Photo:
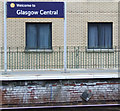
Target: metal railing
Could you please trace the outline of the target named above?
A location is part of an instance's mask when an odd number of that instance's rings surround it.
[[[117,48],[111,49],[90,49],[83,47],[85,48],[82,48],[78,46],[79,47],[68,47],[67,50],[67,68],[71,68],[69,69],[73,68],[76,69],[74,68],[86,69],[93,68],[91,69],[101,68],[99,69],[104,68],[118,68],[118,63],[119,65],[118,58],[120,53],[118,49]]]
[[[10,46],[7,50],[7,67],[9,70],[26,69],[63,69],[64,65],[64,47],[53,47],[53,49],[51,50],[44,50],[40,51],[36,50],[36,51],[25,50],[22,48],[11,48]],[[108,49],[102,50],[104,49],[99,50],[95,49],[89,49],[85,47],[77,46],[68,46],[67,49],[67,68],[70,69],[84,69],[109,68],[118,68],[118,63],[119,65],[118,59],[120,52],[117,48],[112,49]],[[0,69],[3,70],[4,68],[4,50],[1,46],[0,57]]]

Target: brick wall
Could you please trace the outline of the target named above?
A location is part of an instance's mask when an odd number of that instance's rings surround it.
[[[6,106],[23,106],[30,105],[28,106],[41,105],[63,105],[68,104],[66,105],[75,104],[117,104],[120,100],[120,91],[119,93],[120,87],[120,79],[110,79],[104,80],[105,79],[101,80],[62,80],[38,81],[4,81],[2,82],[2,86],[0,86],[0,90],[2,93],[2,103],[3,107]],[[91,91],[92,95],[91,99],[88,101],[84,101],[81,97],[82,93],[86,90],[87,90]]]
[[[84,49],[86,49],[88,42],[88,22],[113,22],[113,48],[119,47],[118,46],[118,14],[118,8],[119,8],[117,0],[108,0],[104,0],[104,2],[99,0],[82,0],[78,0],[75,2],[76,0],[71,0],[71,2],[68,2],[68,0],[66,0],[67,2],[67,44],[70,48],[69,49],[71,50],[75,48],[71,46],[80,46],[80,50],[82,50],[87,51]],[[19,52],[20,52],[18,56],[19,58],[19,62],[16,55],[18,54],[9,53],[8,55],[8,67],[10,70],[13,69],[18,69],[17,67],[19,67],[19,69],[35,69],[31,64],[36,60],[37,61],[39,58],[39,62],[41,66],[47,65],[48,62],[43,63],[41,60],[43,60],[41,57],[41,59],[36,56],[39,56],[35,53],[33,53],[33,59],[31,52],[30,54],[24,53],[26,42],[26,30],[25,26],[26,22],[52,22],[52,45],[53,47],[52,52],[59,51],[59,47],[56,46],[60,46],[62,51],[63,50],[64,40],[64,19],[41,19],[37,18],[39,19],[7,19],[7,46],[10,47],[10,51],[12,52],[13,50],[17,52],[17,47],[19,48]],[[109,67],[105,67],[110,63],[109,68],[113,68],[112,66],[114,66],[114,60],[116,65],[117,64],[118,64],[118,53],[112,53],[108,54],[109,56],[108,58],[105,53],[103,57],[104,58],[99,61],[103,62],[102,68],[107,68]],[[83,57],[81,60],[80,54],[76,59],[72,59],[72,52],[68,59],[68,63],[70,63],[69,68],[71,68],[73,64],[72,62],[73,60],[77,62],[79,58],[79,62],[80,64],[80,60],[83,64],[80,66],[84,66],[84,61],[85,60],[85,62],[87,61],[89,62],[85,64],[92,67],[92,64],[88,64],[92,61],[94,62],[94,59],[90,58],[92,54],[92,52],[90,56],[90,53],[86,53],[87,60],[83,59]],[[4,46],[4,33],[3,26],[4,28],[3,20],[4,10],[3,6],[3,2],[0,2],[1,9],[0,12],[0,18],[1,22],[0,33],[0,47],[5,47]],[[4,60],[3,62],[4,57],[4,53],[0,53],[0,69],[4,69]],[[59,64],[61,69],[63,66],[62,61],[63,63],[63,52],[61,51],[61,55]],[[55,66],[58,61],[56,58],[58,57],[57,52],[54,58],[55,63],[50,66]],[[51,65],[52,61],[52,55],[55,53],[50,53],[49,55],[51,56],[49,60]],[[39,68],[38,63],[36,62],[36,69],[42,69],[43,68]],[[9,1],[26,1],[24,0],[6,0]],[[42,0],[27,0],[28,2],[31,1],[44,1]],[[44,0],[47,1],[64,1],[62,0]],[[55,69],[58,67],[51,67],[48,69]],[[79,64],[76,62],[73,66],[78,67],[76,64]],[[98,65],[99,63],[97,62],[93,65],[100,66]],[[95,56],[99,59],[99,54]],[[31,53],[31,60],[29,60],[30,56]],[[44,68],[47,70],[48,66]],[[45,58],[49,57],[48,56],[47,54]],[[108,63],[109,59],[110,57],[110,62]],[[29,58],[26,60],[27,56]],[[98,1],[99,2],[94,2],[94,1]],[[95,58],[96,62],[97,58]],[[119,68],[117,67],[119,66],[115,67],[115,68]],[[23,65],[22,67],[20,66]],[[3,52],[3,48],[2,49]],[[8,51],[9,52],[9,48]]]
[[[88,32],[88,28],[87,23],[90,22],[113,22],[113,46],[118,46],[118,2],[115,2],[118,0],[113,0],[113,2],[110,1],[112,0],[107,0],[100,2],[100,0],[95,0],[99,2],[94,2],[94,0],[92,2],[87,0],[81,0],[83,1],[78,0],[75,2],[77,0],[72,0],[71,2],[67,2],[67,45],[70,46],[87,46]],[[26,38],[25,35],[25,23],[28,22],[52,22],[52,45],[55,46],[63,46],[64,44],[64,20],[62,19],[7,19],[7,42],[8,47],[16,48],[17,47],[23,48],[24,51]],[[0,12],[0,18],[2,18],[2,19],[4,10],[3,7],[3,2],[0,2],[0,5],[2,8]],[[0,46],[4,47],[4,41],[3,43],[4,37],[4,33],[1,34],[2,41]],[[28,2],[31,1],[44,1],[42,0],[27,0]],[[62,0],[44,0],[47,1],[64,1]],[[24,0],[7,0],[10,1],[26,1]],[[2,20],[2,28],[4,24]]]
[[[118,10],[119,8],[118,13],[119,11],[118,16],[118,28],[120,28],[120,1],[118,4]],[[119,30],[118,37],[118,45],[120,51],[120,32]],[[118,70],[119,68],[119,78],[120,76],[120,55],[119,53],[118,62],[119,60],[119,65]]]

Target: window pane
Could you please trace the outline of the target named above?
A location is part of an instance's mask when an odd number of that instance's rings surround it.
[[[99,24],[98,28],[99,32],[99,36],[98,34],[99,37],[98,42],[98,47],[101,48],[105,48],[105,24]]]
[[[36,49],[37,47],[37,34],[36,25],[34,24],[27,24],[27,33],[26,44],[26,48],[29,49]]]
[[[39,24],[38,27],[39,27],[38,30],[39,34],[38,32],[38,48],[41,49],[51,49],[52,45],[51,40],[52,42],[51,38],[52,40],[51,35],[51,24]]]
[[[112,48],[112,27],[111,23],[107,23],[105,24],[99,24],[99,47],[102,48]]]
[[[88,37],[88,48],[98,48],[103,49],[108,48],[112,48],[112,23],[89,23],[88,26],[88,32],[89,30],[88,34],[89,32]]]
[[[105,48],[112,48],[112,24],[106,24],[105,27]]]
[[[98,31],[97,24],[89,24],[88,28],[89,27],[88,31],[89,29],[88,40],[88,48],[97,48],[98,46]]]

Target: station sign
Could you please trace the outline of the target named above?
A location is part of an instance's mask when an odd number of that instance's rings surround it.
[[[7,2],[7,18],[64,18],[64,2]]]

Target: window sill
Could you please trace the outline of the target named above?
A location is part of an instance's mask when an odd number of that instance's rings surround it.
[[[90,52],[107,52],[105,53],[109,52],[113,53],[114,51],[114,49],[88,49],[85,51]]]
[[[49,52],[47,53],[52,52],[54,51],[51,49],[39,50],[41,49],[31,49],[27,50],[25,49],[26,54],[28,52]]]

